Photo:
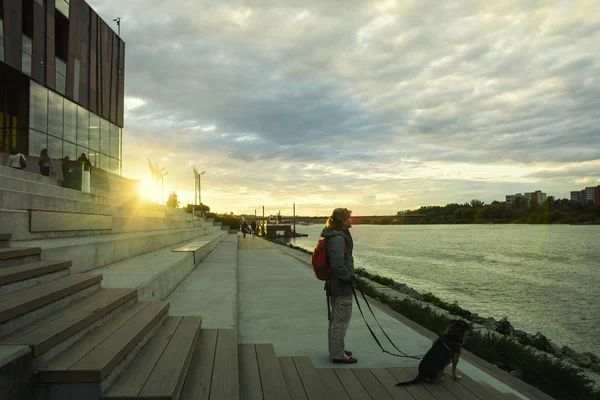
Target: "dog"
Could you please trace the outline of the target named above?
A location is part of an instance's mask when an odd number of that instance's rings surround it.
[[[411,381],[405,382],[400,382],[395,386],[405,386],[414,384],[425,381],[435,383],[440,382],[444,373],[444,369],[450,364],[452,364],[452,377],[457,380],[462,377],[456,373],[456,369],[460,356],[462,346],[468,335],[472,331],[472,327],[467,322],[460,320],[451,320],[447,329],[433,344],[429,351],[425,355],[419,364],[417,377]]]

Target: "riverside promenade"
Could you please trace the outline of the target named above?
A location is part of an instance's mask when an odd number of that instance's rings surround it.
[[[317,369],[331,369],[368,368],[372,369],[417,368],[418,360],[394,357],[381,352],[370,334],[355,304],[351,322],[346,339],[346,346],[360,361],[353,366],[329,363],[327,347],[327,314],[323,283],[315,279],[310,266],[310,255],[249,235],[245,238],[231,233],[168,297],[171,307],[171,315],[202,315],[205,328],[236,328],[239,344],[272,343],[278,357],[293,357],[308,356]],[[458,367],[466,381],[475,382],[502,394],[499,398],[546,399],[551,398],[474,356],[464,352]],[[389,310],[372,306],[377,318],[395,344],[405,353],[411,355],[423,355],[430,347],[434,334]],[[368,314],[368,320],[386,349],[394,350]],[[460,395],[448,389],[453,395],[445,398],[478,398]]]

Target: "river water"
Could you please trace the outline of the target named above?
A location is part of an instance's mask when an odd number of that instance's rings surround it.
[[[446,301],[457,301],[459,305],[484,317],[492,316],[499,320],[506,315],[515,328],[531,333],[539,331],[559,345],[568,345],[579,351],[590,351],[600,356],[600,226],[540,225],[358,225],[353,227],[355,266],[409,285],[422,293],[429,291]],[[292,239],[292,244],[312,251],[319,237],[322,225],[297,226],[297,232],[308,233],[309,237]]]

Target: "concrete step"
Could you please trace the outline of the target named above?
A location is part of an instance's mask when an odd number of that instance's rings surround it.
[[[290,396],[288,390],[280,365],[272,344],[238,344],[240,387],[240,394],[243,399],[256,399],[263,398],[285,400],[290,400]]]
[[[237,332],[232,329],[206,330],[202,329],[179,400],[216,399],[239,400],[240,396],[239,383],[238,352]]]
[[[38,261],[30,263],[22,264],[9,267],[0,268],[0,295],[12,292],[56,279],[68,275],[71,265],[71,261]]]
[[[208,231],[204,228],[188,228],[159,231],[113,234],[80,237],[25,241],[17,242],[20,246],[42,247],[42,260],[61,260],[68,259],[72,261],[71,272],[84,272],[108,265],[175,244],[184,242],[205,235]]]
[[[50,314],[99,289],[102,276],[95,274],[75,274],[31,287],[0,295],[0,337],[5,336],[38,320]]]
[[[127,259],[94,271],[104,276],[103,287],[110,287],[114,288],[121,287],[134,288],[138,290],[138,297],[140,301],[165,300],[171,293],[194,269],[197,265],[194,260],[198,263],[205,257],[224,239],[225,235],[221,231],[217,234],[202,236],[202,242],[196,242],[200,239],[196,239],[191,243],[197,243],[187,251],[177,251],[181,245],[175,245]]]
[[[12,235],[3,233],[4,234],[0,234],[0,248],[6,248],[10,247],[10,242],[12,238]]]
[[[178,399],[185,380],[192,357],[198,341],[202,319],[198,317],[169,317],[127,369],[107,391],[103,396],[103,399],[124,400],[139,398]]]
[[[136,291],[129,289],[99,289],[99,290],[48,316],[34,323],[14,332],[0,340],[1,345],[27,345],[31,347],[36,364],[43,364],[67,348],[92,329],[99,326],[115,314],[136,301]]]
[[[87,334],[73,346],[50,361],[45,365],[38,367],[34,374],[34,381],[38,384],[37,389],[38,398],[43,398],[47,400],[72,399],[100,400],[102,395],[117,379],[158,331],[168,316],[169,305],[165,302],[150,302],[148,303],[136,303],[107,323]]]
[[[0,267],[5,267],[23,264],[41,260],[40,259],[41,255],[41,247],[35,246],[30,247],[20,247],[0,248]]]

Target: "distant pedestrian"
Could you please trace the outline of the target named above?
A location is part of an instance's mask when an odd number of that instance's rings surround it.
[[[257,233],[256,229],[257,229],[256,221],[254,219],[251,223],[251,229],[252,235],[256,235]]]
[[[82,182],[82,191],[85,193],[91,193],[91,176],[92,166],[90,160],[87,158],[86,153],[81,153],[80,157],[76,161],[81,165],[83,165]]]
[[[49,155],[47,149],[43,149],[40,154],[38,164],[40,168],[40,174],[44,176],[50,176],[51,172],[53,172],[54,168],[53,164],[52,159]]]
[[[12,148],[10,153],[8,165],[8,167],[16,169],[23,170],[26,166],[26,160],[23,154],[19,152],[18,152],[16,148]]]
[[[353,364],[359,360],[352,357],[352,351],[346,350],[344,341],[352,313],[354,282],[353,240],[349,230],[352,226],[351,221],[351,211],[345,208],[336,208],[328,219],[325,227],[320,235],[328,240],[326,244],[328,262],[332,270],[332,278],[325,283],[330,305],[328,335],[329,357],[333,363]]]
[[[246,221],[244,220],[243,224],[242,224],[241,228],[243,235],[244,239],[246,236],[247,231],[248,233],[248,225]]]

